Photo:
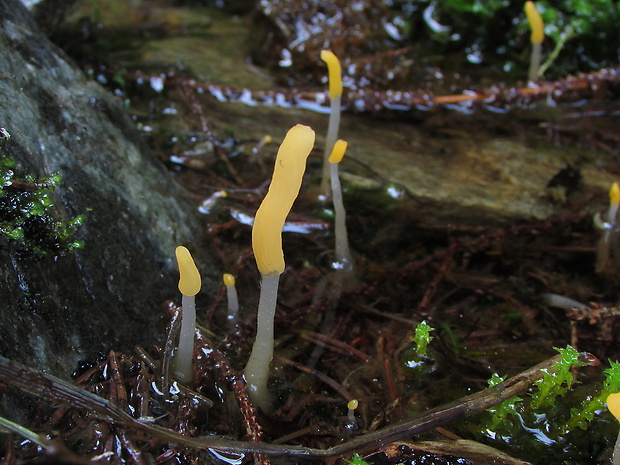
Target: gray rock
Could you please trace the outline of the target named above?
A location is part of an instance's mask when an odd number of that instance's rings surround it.
[[[0,152],[16,160],[15,172],[39,177],[59,173],[64,178],[55,192],[58,218],[66,220],[85,213],[85,220],[75,236],[85,247],[67,253],[42,256],[26,253],[12,240],[0,236],[0,354],[67,379],[80,359],[91,359],[111,348],[128,351],[136,344],[148,347],[162,338],[165,322],[162,304],[165,299],[178,299],[175,247],[183,243],[193,251],[201,269],[205,270],[209,260],[198,249],[200,230],[193,206],[182,200],[183,190],[172,182],[165,169],[148,150],[118,102],[94,82],[87,80],[39,30],[29,13],[18,0],[3,0],[0,4],[0,123],[11,135],[9,140],[0,141]],[[206,276],[205,295],[216,282]],[[3,397],[4,406],[15,402]]]

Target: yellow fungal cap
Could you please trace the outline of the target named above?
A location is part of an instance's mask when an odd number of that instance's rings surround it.
[[[352,400],[348,402],[347,407],[350,410],[354,410],[358,408],[359,404],[358,400],[356,399],[352,399]]]
[[[613,207],[617,207],[620,203],[620,187],[618,183],[614,182],[611,187],[609,193],[610,201],[610,205]]]
[[[330,99],[340,98],[343,92],[342,78],[341,65],[334,53],[328,50],[322,50],[320,54],[321,59],[327,64],[328,70],[329,93]]]
[[[329,160],[330,163],[339,163],[343,158],[348,145],[346,141],[339,139],[334,144]]]
[[[235,284],[235,277],[231,274],[226,273],[224,274],[223,275],[223,283],[227,286],[234,286]]]
[[[607,401],[607,406],[609,410],[616,419],[620,420],[620,393],[613,393],[608,396]]]
[[[298,196],[306,166],[306,160],[312,150],[315,139],[315,133],[310,127],[298,124],[289,130],[280,147],[277,154],[272,180],[267,193],[256,214],[252,231],[252,246],[259,271],[262,275],[281,274],[285,266],[282,248],[282,228],[295,200]]]
[[[531,31],[531,43],[541,43],[544,38],[544,23],[541,16],[538,11],[533,1],[527,1],[525,4],[525,11],[530,25]]]
[[[175,251],[180,275],[179,285],[178,286],[181,293],[186,296],[194,296],[201,290],[201,277],[192,257],[188,249],[183,246],[178,246]]]

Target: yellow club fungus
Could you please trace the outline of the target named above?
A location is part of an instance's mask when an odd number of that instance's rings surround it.
[[[266,145],[272,143],[273,139],[271,135],[265,135],[258,143],[256,146],[252,148],[252,153],[258,166],[260,167],[261,173],[263,173],[265,169],[261,155],[261,152]]]
[[[346,141],[339,139],[334,145],[334,147],[328,160],[330,163],[337,164],[341,162],[348,146],[348,144]]]
[[[297,125],[289,130],[278,151],[271,183],[267,193],[256,214],[252,231],[252,245],[258,268],[261,274],[261,286],[257,322],[257,333],[250,357],[244,371],[250,397],[257,406],[267,412],[271,411],[271,400],[267,387],[269,368],[273,356],[274,338],[273,331],[279,276],[284,270],[285,265],[282,247],[282,228],[295,200],[298,196],[306,166],[306,161],[314,145],[315,133],[309,126]]]
[[[359,401],[357,399],[353,399],[348,402],[347,406],[348,410],[348,418],[351,424],[355,423],[355,418],[354,413],[356,409],[357,409],[359,405]]]
[[[268,144],[272,143],[273,139],[271,135],[265,135],[257,144],[256,146],[252,148],[252,152],[253,154],[257,154]]]
[[[192,363],[194,348],[194,339],[196,322],[195,299],[195,295],[201,290],[201,278],[193,259],[188,249],[182,246],[178,246],[175,250],[180,276],[178,287],[182,295],[182,320],[178,348],[175,357],[175,373],[177,378],[182,382],[186,383],[192,380]]]
[[[341,65],[339,61],[334,53],[328,50],[322,50],[320,54],[321,59],[327,64],[328,68],[329,93],[330,99],[336,99],[341,97],[343,91]]]
[[[344,207],[341,186],[339,178],[339,163],[344,156],[348,143],[342,140],[337,140],[329,158],[330,168],[330,174],[335,217],[335,232],[336,244],[335,249],[336,261],[333,268],[347,272],[353,272],[354,266],[353,260],[349,249],[348,236],[346,226],[346,211]]]
[[[620,206],[620,187],[617,183],[613,183],[609,191],[609,205],[605,219],[604,221],[598,213],[594,217],[595,226],[603,232],[597,246],[597,258],[596,269],[598,273],[614,276],[618,278],[617,274],[620,269],[620,227],[618,224],[618,213]]]
[[[236,290],[235,281],[235,277],[231,274],[227,273],[223,275],[223,282],[226,287],[227,291],[228,309],[228,313],[227,318],[230,325],[232,329],[237,323],[239,308],[238,295]]]
[[[347,404],[347,417],[343,424],[345,428],[344,433],[345,437],[351,437],[358,428],[358,422],[355,416],[355,411],[359,405],[359,401],[356,399],[351,399]]]
[[[322,60],[327,64],[328,70],[330,105],[330,114],[328,130],[325,146],[324,155],[323,174],[321,186],[321,193],[326,199],[329,194],[329,164],[328,159],[332,151],[338,135],[340,122],[341,104],[341,98],[343,90],[341,66],[339,61],[333,52],[327,50],[323,50],[320,55]]]
[[[544,38],[544,23],[540,14],[536,8],[535,4],[531,1],[527,1],[525,4],[525,10],[531,30],[531,39],[532,49],[530,59],[530,65],[528,75],[529,81],[536,81],[540,67],[542,42]]]
[[[620,393],[613,393],[608,396],[607,401],[607,407],[614,417],[620,421]],[[620,465],[620,434],[619,434],[614,447],[612,463],[614,465]]]

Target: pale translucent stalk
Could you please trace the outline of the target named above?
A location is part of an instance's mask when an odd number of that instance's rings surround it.
[[[239,305],[238,296],[235,285],[226,285],[227,291],[228,311],[227,318],[230,326],[234,327],[237,323],[239,309]]]
[[[280,274],[274,273],[269,275],[262,275],[257,322],[257,333],[250,357],[244,371],[249,396],[254,404],[266,412],[272,412],[272,400],[267,386],[270,364],[273,358],[274,342],[274,319],[276,307],[277,295]]]
[[[538,80],[538,71],[540,67],[541,60],[542,42],[534,43],[532,45],[529,70],[528,75],[529,81],[534,82]]]
[[[328,129],[325,146],[323,170],[321,188],[321,194],[327,199],[329,196],[329,189],[330,167],[329,158],[332,152],[335,143],[338,137],[341,112],[341,98],[339,97],[330,100],[330,113]]]
[[[196,321],[195,300],[195,296],[190,296],[182,295],[182,318],[178,348],[175,357],[175,374],[178,380],[184,383],[189,383],[192,379],[192,367]]]
[[[619,434],[616,441],[613,453],[612,464],[613,465],[620,465],[620,434]]]
[[[349,271],[353,271],[353,260],[350,251],[348,239],[348,235],[346,225],[346,211],[344,207],[341,186],[339,178],[339,170],[338,163],[330,163],[330,173],[333,201],[335,216],[335,241],[336,239],[335,250],[336,260],[338,269]]]

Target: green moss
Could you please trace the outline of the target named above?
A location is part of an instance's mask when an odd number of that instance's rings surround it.
[[[607,397],[613,393],[620,392],[620,362],[616,362],[609,360],[610,367],[604,371],[605,378],[599,394],[595,396],[589,396],[585,399],[580,408],[571,408],[571,416],[566,426],[566,431],[570,431],[576,427],[584,429],[588,429],[588,423],[592,421],[597,413],[605,410],[605,405]]]
[[[541,380],[535,383],[538,389],[533,392],[529,403],[518,397],[511,398],[488,410],[492,415],[489,425],[489,429],[506,436],[511,436],[515,435],[514,428],[519,422],[514,422],[514,418],[520,418],[526,421],[532,418],[541,418],[545,416],[554,417],[551,413],[558,403],[557,398],[567,393],[571,388],[574,382],[571,370],[572,366],[583,366],[584,362],[578,361],[579,354],[571,345],[564,348],[554,348],[563,356],[553,369],[546,372]],[[506,379],[495,373],[488,382],[491,387],[499,384]],[[613,377],[615,381],[610,384],[610,389],[620,386],[620,371],[616,366],[618,373]],[[593,410],[600,409],[603,404],[599,403],[587,408]],[[558,433],[560,424],[564,423],[555,422]],[[585,420],[586,416],[580,415],[580,419]]]
[[[554,370],[547,371],[541,380],[535,383],[538,389],[532,396],[533,398],[531,408],[535,410],[542,406],[554,404],[557,397],[566,393],[571,387],[574,381],[571,366],[582,366],[586,365],[578,360],[579,354],[577,350],[570,346],[563,349],[559,348],[554,348],[563,356],[561,361],[556,365]]]
[[[347,463],[351,465],[370,465],[369,462],[365,461],[362,457],[362,456],[358,454],[354,454],[351,458],[351,459],[346,460]]]
[[[17,176],[15,172],[16,164],[11,158],[0,154],[0,178],[3,182],[0,186],[0,236],[24,250],[40,256],[51,254],[59,255],[76,248],[82,247],[82,243],[73,240],[74,233],[84,219],[84,215],[65,221],[59,220],[52,198],[52,194],[62,179],[60,175],[54,174],[48,177],[37,178],[31,175]]]
[[[417,325],[414,336],[412,340],[416,345],[416,351],[419,356],[427,356],[427,346],[433,338],[430,334],[434,329],[430,326],[424,321],[423,321]]]
[[[494,441],[496,446],[503,444],[512,453],[526,459],[537,458],[542,462],[560,454],[570,455],[576,461],[570,463],[585,463],[579,458],[598,456],[609,439],[610,430],[615,429],[615,422],[607,422],[600,413],[606,411],[605,402],[610,393],[620,391],[620,362],[610,361],[610,367],[604,371],[602,386],[593,389],[593,384],[583,385],[576,387],[570,367],[583,364],[578,360],[578,352],[569,346],[563,349],[555,349],[563,355],[562,360],[540,380],[536,384],[538,388],[530,396],[522,398],[514,397],[490,409],[491,416],[478,425],[469,422],[470,427],[479,428],[476,434],[481,434]],[[489,386],[494,386],[506,379],[495,374],[489,381]],[[587,435],[576,435],[577,427],[589,430]]]
[[[494,431],[501,425],[509,424],[508,416],[511,415],[518,417],[523,408],[523,398],[515,396],[488,410],[492,415],[489,428]],[[494,373],[488,381],[489,387],[495,386],[506,380],[506,376],[499,376],[498,374]]]

